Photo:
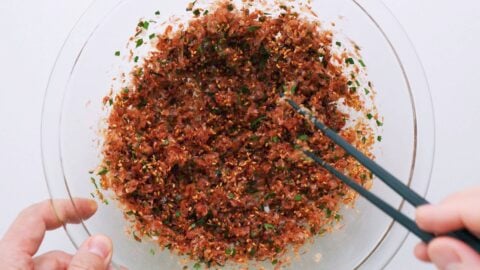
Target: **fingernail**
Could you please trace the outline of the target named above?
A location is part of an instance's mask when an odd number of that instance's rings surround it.
[[[416,223],[417,223],[420,228],[428,228],[428,223],[429,225],[432,216],[435,215],[436,207],[437,206],[431,205],[423,205],[425,206],[421,206],[416,209],[415,218]]]
[[[461,265],[456,263],[452,263],[454,264],[450,264],[445,267],[445,270],[457,270],[461,269]]]
[[[111,264],[110,263],[108,270],[128,270],[128,268],[121,266],[117,266],[115,267]]]
[[[458,267],[458,263],[460,263],[460,258],[456,250],[450,247],[444,247],[441,252],[433,252],[430,256],[431,259],[439,269],[458,269],[455,267]]]
[[[109,255],[110,254],[112,245],[110,240],[106,237],[101,235],[96,235],[98,236],[94,236],[89,240],[88,247],[88,251],[101,257],[102,258],[106,259]]]
[[[96,212],[96,211],[98,207],[97,203],[95,203],[97,202],[93,200],[89,200],[89,204],[88,202],[90,209],[91,207],[92,212]]]
[[[416,213],[417,217],[419,216],[423,216],[427,215],[433,211],[434,211],[436,206],[432,205],[425,205],[421,206],[416,209]]]

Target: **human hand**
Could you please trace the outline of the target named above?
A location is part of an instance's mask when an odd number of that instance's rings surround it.
[[[85,269],[100,270],[108,269],[112,255],[112,243],[110,239],[101,235],[91,237],[82,244],[75,255],[71,255],[61,251],[52,251],[39,256],[35,256],[47,230],[53,230],[62,226],[67,223],[77,223],[92,216],[97,211],[97,205],[94,201],[86,199],[74,199],[75,209],[70,201],[66,200],[55,200],[55,212],[50,200],[45,201],[31,206],[21,212],[0,241],[0,269],[5,270],[14,269],[31,270],[29,269],[42,270],[62,269],[75,270]]]
[[[480,236],[480,188],[475,188],[452,195],[438,205],[427,205],[418,208],[416,214],[416,220],[419,227],[424,230],[439,235],[460,229],[466,228],[478,237]],[[448,237],[437,237],[428,246],[424,243],[418,244],[415,250],[416,257],[422,261],[434,263],[440,270],[465,270],[480,269],[480,255],[466,244],[458,240]]]

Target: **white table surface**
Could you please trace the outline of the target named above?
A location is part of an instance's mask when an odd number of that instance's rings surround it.
[[[0,236],[4,233],[10,223],[21,209],[48,196],[41,165],[39,138],[42,100],[49,73],[59,50],[70,29],[91,1],[57,0],[0,0],[0,206]],[[480,71],[480,0],[383,0],[403,25],[415,46],[424,65],[430,83],[436,115],[437,139],[435,163],[428,199],[437,202],[452,192],[475,185],[480,185],[480,177],[477,172],[480,161],[480,143],[478,139],[480,128],[480,89],[479,85]],[[387,269],[433,269],[416,261],[412,255],[413,246],[418,241],[411,236]],[[73,253],[73,247],[63,231],[49,232],[41,248],[41,252],[53,249],[62,249]]]

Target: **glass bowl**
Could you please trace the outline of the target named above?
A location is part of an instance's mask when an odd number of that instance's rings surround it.
[[[44,101],[41,138],[43,165],[51,198],[90,197],[93,187],[90,181],[89,171],[97,167],[101,162],[99,126],[106,115],[101,101],[108,93],[117,70],[118,59],[113,52],[126,47],[126,43],[139,19],[152,17],[157,9],[162,13],[156,18],[163,21],[175,14],[184,14],[189,1],[125,0],[95,0],[78,22],[66,40],[53,68]],[[373,83],[377,91],[376,102],[380,115],[384,117],[382,131],[383,141],[376,145],[374,153],[378,162],[420,194],[425,194],[428,189],[433,160],[434,144],[434,123],[432,106],[424,71],[408,38],[394,17],[380,0],[315,0],[310,3],[323,22],[335,22],[338,33],[356,42],[362,48],[361,54],[368,67],[368,77]],[[407,231],[360,197],[354,209],[342,209],[344,218],[336,231],[314,239],[312,243],[306,244],[284,269],[380,269],[386,266],[405,240]],[[132,269],[181,269],[185,265],[193,265],[166,250],[161,252],[154,244],[136,242],[124,231],[127,226],[122,213],[112,202],[108,205],[101,204],[95,216],[79,224],[65,226],[68,236],[77,247],[91,234],[103,233],[112,238],[115,249],[113,258],[115,265],[122,265]],[[394,206],[408,214],[412,214],[412,208],[404,204],[403,200],[379,181],[374,179],[372,191]],[[266,268],[274,268],[270,262],[262,264]]]

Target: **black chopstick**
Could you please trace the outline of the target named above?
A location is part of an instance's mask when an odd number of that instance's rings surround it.
[[[370,192],[362,186],[340,172],[313,153],[308,151],[303,151],[305,155],[309,157],[343,182],[361,195],[373,204],[402,225],[421,239],[423,242],[428,243],[434,238],[434,235],[426,232],[420,229],[415,222],[399,211],[388,204],[377,196]]]
[[[383,180],[391,188],[411,204],[416,207],[421,205],[428,204],[428,202],[416,192],[410,189],[393,175],[384,169],[375,162],[367,157],[335,132],[319,121],[308,111],[301,108],[297,103],[290,99],[285,100],[298,112],[309,119],[314,125],[317,128],[325,134],[329,138],[357,160],[379,178]]]
[[[319,121],[307,110],[300,107],[297,103],[287,97],[286,101],[295,111],[308,118],[314,125],[318,129],[334,142],[345,150],[349,154],[355,158],[381,180],[390,187],[411,204],[416,207],[430,203],[424,198],[404,184],[398,179],[375,162],[366,156],[335,132]],[[410,231],[416,235],[423,241],[427,243],[433,239],[433,235],[425,232],[418,228],[414,221],[410,219],[361,186],[341,173],[336,170],[313,153],[309,152],[303,152],[327,170],[356,191]],[[452,232],[446,235],[459,239],[464,242],[480,253],[480,240],[474,235],[467,230],[463,229]],[[285,95],[280,93],[282,99]]]

